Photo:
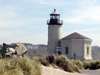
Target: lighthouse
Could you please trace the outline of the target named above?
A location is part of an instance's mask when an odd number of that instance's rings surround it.
[[[54,11],[50,14],[50,18],[47,22],[48,26],[48,50],[49,54],[55,54],[56,53],[56,49],[58,45],[58,43],[60,39],[60,29],[63,23],[62,24],[62,20],[60,20],[60,14],[57,13],[55,8]]]

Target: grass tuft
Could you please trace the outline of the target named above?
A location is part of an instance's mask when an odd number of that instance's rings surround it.
[[[1,63],[0,68],[0,75],[41,75],[40,67],[39,63],[35,61],[25,57],[25,58],[11,59],[10,58],[8,59],[4,58],[6,59],[0,59],[0,65]]]

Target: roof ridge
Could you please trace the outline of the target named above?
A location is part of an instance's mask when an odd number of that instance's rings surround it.
[[[72,33],[67,36],[61,39],[90,39],[91,41],[91,39],[77,32],[74,32]]]

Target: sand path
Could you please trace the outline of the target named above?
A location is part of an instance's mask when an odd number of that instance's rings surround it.
[[[42,66],[42,75],[89,75],[86,73],[72,73],[66,72],[62,70],[58,69],[55,69],[51,67],[46,67]],[[100,75],[100,74],[99,73],[99,75]]]

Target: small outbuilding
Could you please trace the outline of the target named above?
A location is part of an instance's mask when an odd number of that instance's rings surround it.
[[[61,46],[62,50],[61,49],[62,53],[64,53],[68,58],[75,59],[80,59],[91,60],[92,58],[92,54],[91,47],[92,49],[91,44],[92,40],[91,39],[76,32],[73,33],[63,38],[58,42],[58,46]]]

